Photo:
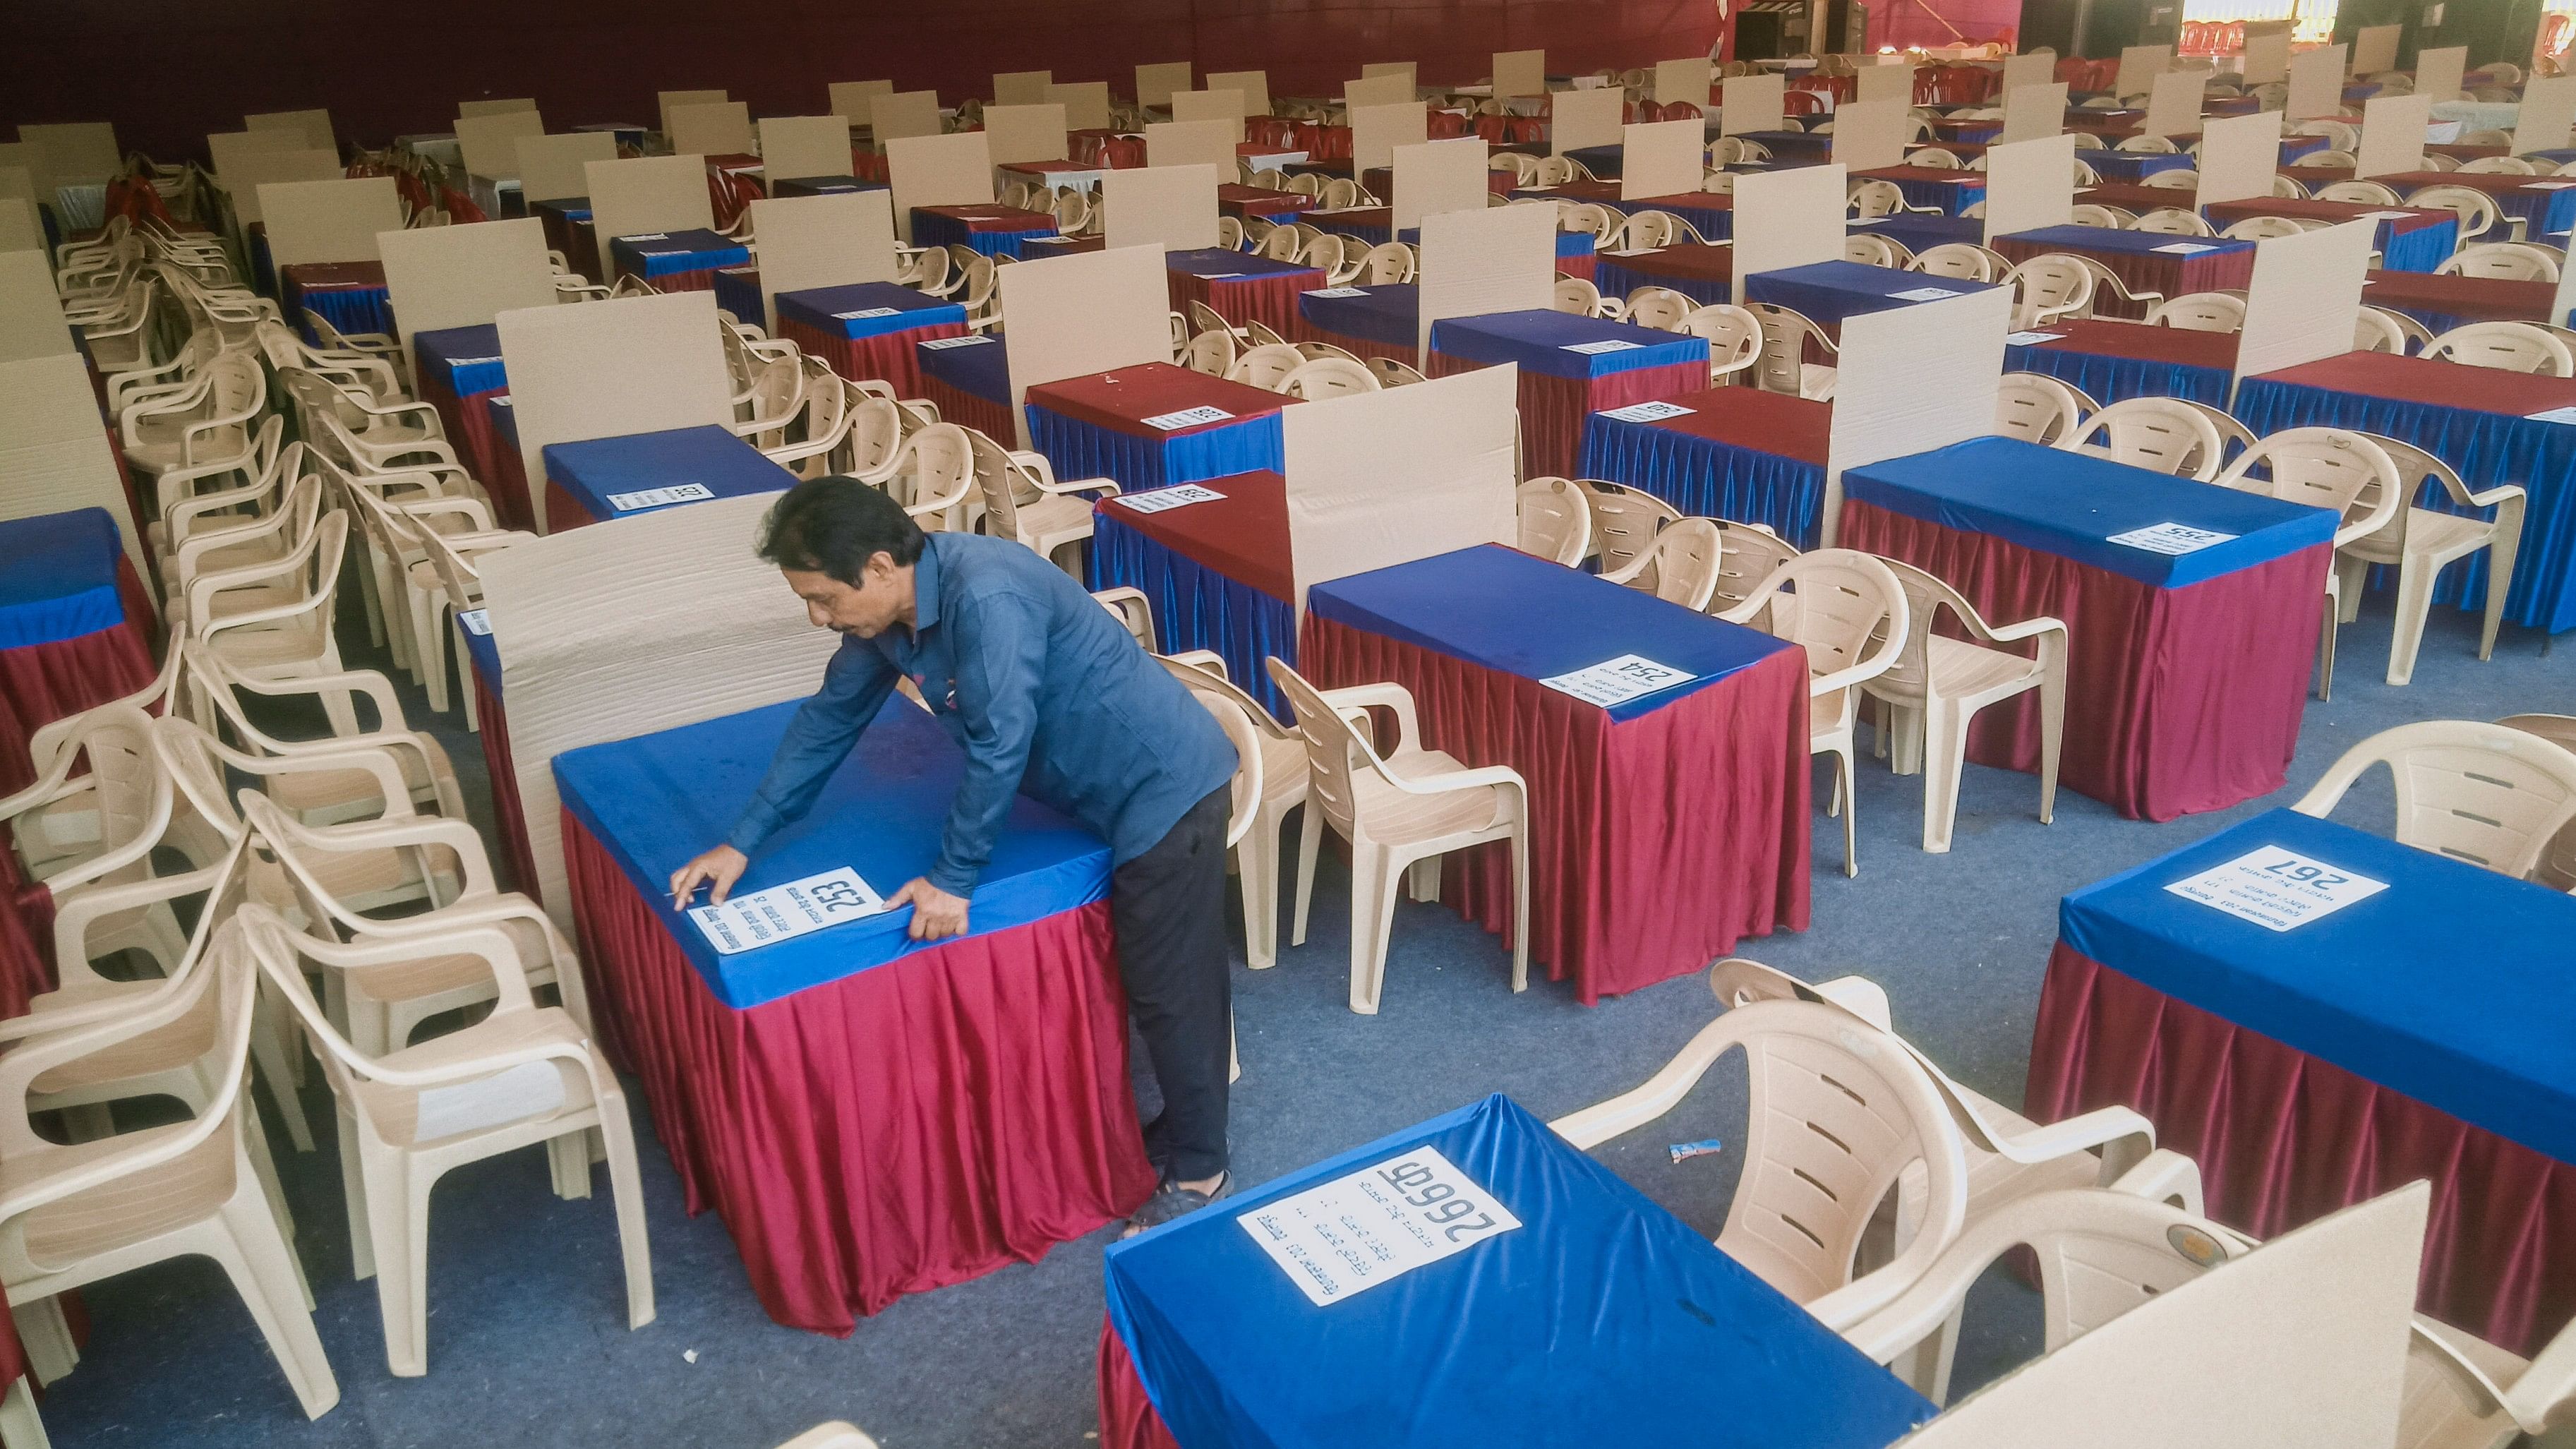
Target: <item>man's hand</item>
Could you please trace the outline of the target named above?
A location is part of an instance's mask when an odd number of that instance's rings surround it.
[[[674,872],[669,883],[675,908],[686,909],[697,887],[703,883],[710,887],[708,905],[721,904],[748,865],[747,856],[730,845],[719,845],[699,855]]]
[[[904,885],[888,903],[890,909],[908,904],[914,906],[914,915],[909,928],[911,939],[928,941],[963,935],[968,927],[968,899],[942,891],[924,878],[917,878]]]

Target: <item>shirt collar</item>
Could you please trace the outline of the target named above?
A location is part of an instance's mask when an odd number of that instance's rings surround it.
[[[916,639],[938,623],[940,599],[939,533],[926,537],[924,549],[915,564],[915,618],[913,633]]]

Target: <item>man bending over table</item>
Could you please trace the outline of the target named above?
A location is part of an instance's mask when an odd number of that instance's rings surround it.
[[[932,870],[894,893],[889,906],[912,905],[911,937],[931,941],[965,933],[973,886],[1021,789],[1105,837],[1114,852],[1110,907],[1123,985],[1153,1064],[1165,1109],[1144,1131],[1160,1187],[1129,1222],[1131,1234],[1202,1207],[1226,1191],[1230,989],[1223,925],[1225,838],[1236,752],[1214,719],[1066,574],[1024,544],[964,533],[925,534],[887,495],[846,476],[800,482],[775,505],[765,522],[759,556],[779,567],[814,625],[843,635],[818,691],[794,716],[764,779],[727,838],[670,877],[675,903],[685,904],[702,882],[721,903],[764,840],[804,814],[899,680],[908,677],[968,757]]]

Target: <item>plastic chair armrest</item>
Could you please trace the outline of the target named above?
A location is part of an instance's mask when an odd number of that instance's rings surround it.
[[[1389,682],[1344,687],[1319,692],[1327,704],[1338,710],[1360,707],[1386,708],[1393,714],[1397,722],[1396,737],[1390,748],[1383,753],[1390,756],[1401,751],[1405,743],[1419,738],[1420,734],[1415,704],[1410,692],[1399,684]]]
[[[1209,650],[1188,650],[1164,656],[1171,660],[1204,670],[1230,682],[1230,675],[1225,661],[1221,655]]]
[[[2011,642],[2053,632],[2063,635],[2067,633],[2068,627],[2063,621],[2047,616],[2036,616],[2027,620],[2000,626],[1986,626],[1980,631],[1986,639],[1995,642]]]

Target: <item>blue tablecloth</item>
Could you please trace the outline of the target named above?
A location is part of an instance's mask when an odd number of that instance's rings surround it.
[[[2250,251],[2257,245],[2254,241],[2209,237],[2191,237],[2099,227],[2078,226],[2069,224],[2010,234],[1999,239],[2052,250],[2137,255],[2158,254],[2158,248],[2178,244],[2198,245],[2210,250],[2190,253],[2164,253],[2177,261],[2197,261],[2229,252]],[[2178,205],[2189,208],[2190,193],[2177,192]]]
[[[1360,295],[1327,297],[1310,290],[1299,297],[1299,314],[1305,324],[1321,333],[1351,337],[1389,347],[1412,349],[1417,342],[1418,290],[1415,283],[1374,284],[1355,289]]]
[[[1910,305],[1912,301],[1896,295],[1908,291],[1941,290],[1952,296],[1989,289],[1991,285],[1838,260],[1764,272],[1738,282],[1746,300],[1791,308],[1822,326],[1835,329],[1847,317]]]
[[[712,291],[719,309],[732,315],[737,322],[767,328],[767,313],[761,297],[756,263],[718,269],[712,279]]]
[[[1182,1446],[1347,1449],[1354,1445],[1615,1445],[1623,1449],[1696,1449],[1718,1443],[1786,1449],[1881,1449],[1933,1415],[1934,1408],[1708,1241],[1499,1095],[1341,1155],[1106,1250],[1108,1315],[1161,1419]],[[1521,1224],[1331,1304],[1317,1307],[1257,1241],[1246,1220],[1287,1197],[1428,1148],[1489,1193]]]
[[[1060,481],[1105,477],[1117,481],[1123,492],[1132,493],[1255,471],[1280,472],[1284,467],[1283,425],[1277,412],[1187,433],[1141,436],[1098,426],[1033,403],[1025,405],[1032,449],[1044,455]]]
[[[1309,264],[1283,261],[1222,247],[1166,251],[1165,262],[1167,270],[1186,273],[1203,279],[1234,277],[1251,278],[1314,270]]]
[[[609,495],[694,483],[704,485],[717,499],[783,491],[795,484],[794,476],[721,426],[705,426],[548,445],[540,452],[548,483],[561,487],[597,522],[628,515],[609,502]]]
[[[2382,256],[2380,266],[2385,270],[2432,273],[2458,249],[2458,220],[2454,217],[2446,221],[2404,232],[2395,231],[2392,220],[2383,219],[2378,224],[2375,243]]]
[[[1207,648],[1223,657],[1230,679],[1282,720],[1292,717],[1289,707],[1263,662],[1274,656],[1294,667],[1297,660],[1297,620],[1293,604],[1209,567],[1125,524],[1113,512],[1096,511],[1089,560],[1089,588],[1135,587],[1148,595],[1165,652]]]
[[[2233,370],[2040,345],[2007,345],[2003,366],[2006,372],[2029,372],[2057,378],[2104,405],[2140,397],[2174,397],[2226,410],[2233,381]]]
[[[1561,154],[1580,164],[1593,176],[1600,179],[1617,179],[1623,174],[1624,143],[1613,143],[1605,145],[1573,148]]]
[[[1863,173],[1853,179],[1875,178],[1891,180],[1898,186],[1909,206],[1936,210],[1946,216],[1955,217],[1986,199],[1986,184],[1981,172],[1974,180],[1920,175],[1890,175],[1883,171]]]
[[[1741,133],[1741,138],[1761,146],[1780,161],[1821,164],[1831,159],[1832,134],[1783,130],[1779,131],[1758,131]]]
[[[1056,236],[1059,230],[1050,217],[1042,226],[1033,220],[1028,226],[1012,229],[982,229],[970,227],[967,221],[925,208],[912,208],[912,242],[917,246],[964,244],[980,255],[1023,257],[1025,243],[1031,239]]]
[[[386,286],[322,286],[299,289],[298,307],[320,316],[343,336],[391,334],[396,330]],[[294,322],[309,342],[319,345],[318,335],[309,330],[299,312]]]
[[[1707,339],[1551,310],[1524,310],[1434,321],[1429,335],[1432,352],[1488,365],[1517,363],[1523,372],[1572,379],[1598,378],[1645,368],[1709,362]],[[1575,351],[1578,346],[1624,342],[1631,345],[1607,351]]]
[[[748,249],[709,230],[693,229],[610,239],[611,265],[615,273],[636,275],[648,280],[675,274],[740,266],[751,259]]]
[[[891,282],[868,282],[779,293],[775,299],[780,325],[793,320],[829,336],[857,339],[945,323],[965,326],[966,314],[963,305]],[[892,308],[890,315],[864,316],[855,314],[877,312]]]
[[[2060,913],[2060,939],[2078,952],[2149,987],[2563,1162],[2576,1162],[2576,1054],[2567,1049],[2566,1024],[2576,1017],[2576,974],[2566,970],[2576,933],[2576,898],[2338,824],[2276,809],[2064,898]],[[2279,847],[2359,877],[2385,882],[2388,889],[2285,931],[2275,931],[2163,889],[2254,851]]]
[[[1849,228],[1852,232],[1882,235],[1918,254],[1935,246],[1956,243],[1983,246],[1985,221],[1981,218],[1966,218],[1953,215],[1931,216],[1919,214],[1899,214],[1872,220],[1852,222]]]
[[[1684,683],[1607,708],[1613,721],[1631,720],[1688,696],[1793,645],[1765,633],[1744,628],[1500,545],[1485,545],[1312,585],[1306,603],[1314,616],[1526,679],[1543,680],[1634,653],[1692,675]]]
[[[725,833],[760,781],[799,700],[569,752],[552,761],[563,804],[613,857],[720,1002],[741,1010],[940,946],[909,939],[910,910],[894,910],[730,956],[718,954],[695,925],[672,908],[665,884],[674,870]],[[764,846],[734,890],[737,896],[847,866],[885,896],[931,868],[964,765],[964,753],[929,715],[901,696],[891,696],[801,821],[786,826]],[[1023,795],[1018,799],[973,893],[969,935],[992,935],[1100,900],[1107,892],[1111,852],[1075,823]],[[866,1050],[899,1051],[902,1042],[869,1043]]]
[[[2195,169],[2197,158],[2182,152],[2166,153],[2106,151],[2078,151],[2077,158],[2093,170],[2103,182],[2139,184],[2148,176],[2170,170]],[[2190,205],[2191,192],[2176,191],[2183,205]]]
[[[1686,515],[1762,524],[1803,550],[1818,546],[1826,471],[1821,463],[1773,451],[1733,438],[1720,438],[1660,423],[1622,421],[1597,412],[1588,419],[1580,475],[1632,486],[1662,499]],[[1830,405],[1746,388],[1730,388],[1672,398],[1678,404],[1704,409],[1742,401],[1726,394],[1747,393],[1754,400],[1741,403],[1750,413],[1779,406],[1828,417]],[[1757,424],[1744,430],[1759,436],[1764,430]]]
[[[969,339],[941,339],[953,345],[916,344],[916,359],[924,378],[934,378],[974,397],[995,402],[1007,408],[1011,397],[1005,340],[995,333]]]
[[[861,180],[849,175],[782,178],[771,185],[772,194],[778,197],[820,196],[890,190],[888,183]]]
[[[1841,478],[1845,499],[1962,532],[1979,533],[2163,588],[2179,588],[2273,560],[2331,540],[2339,514],[2008,438],[1990,437],[1847,470]],[[2108,537],[2168,522],[2236,536],[2187,554],[2170,555],[2108,541]]]
[[[460,398],[505,387],[507,383],[496,324],[482,324],[413,333],[417,376],[425,383],[433,378],[443,382],[452,394]]]
[[[54,643],[118,626],[127,614],[118,587],[118,565],[124,555],[114,518],[103,508],[85,509],[0,521],[0,650]]]

